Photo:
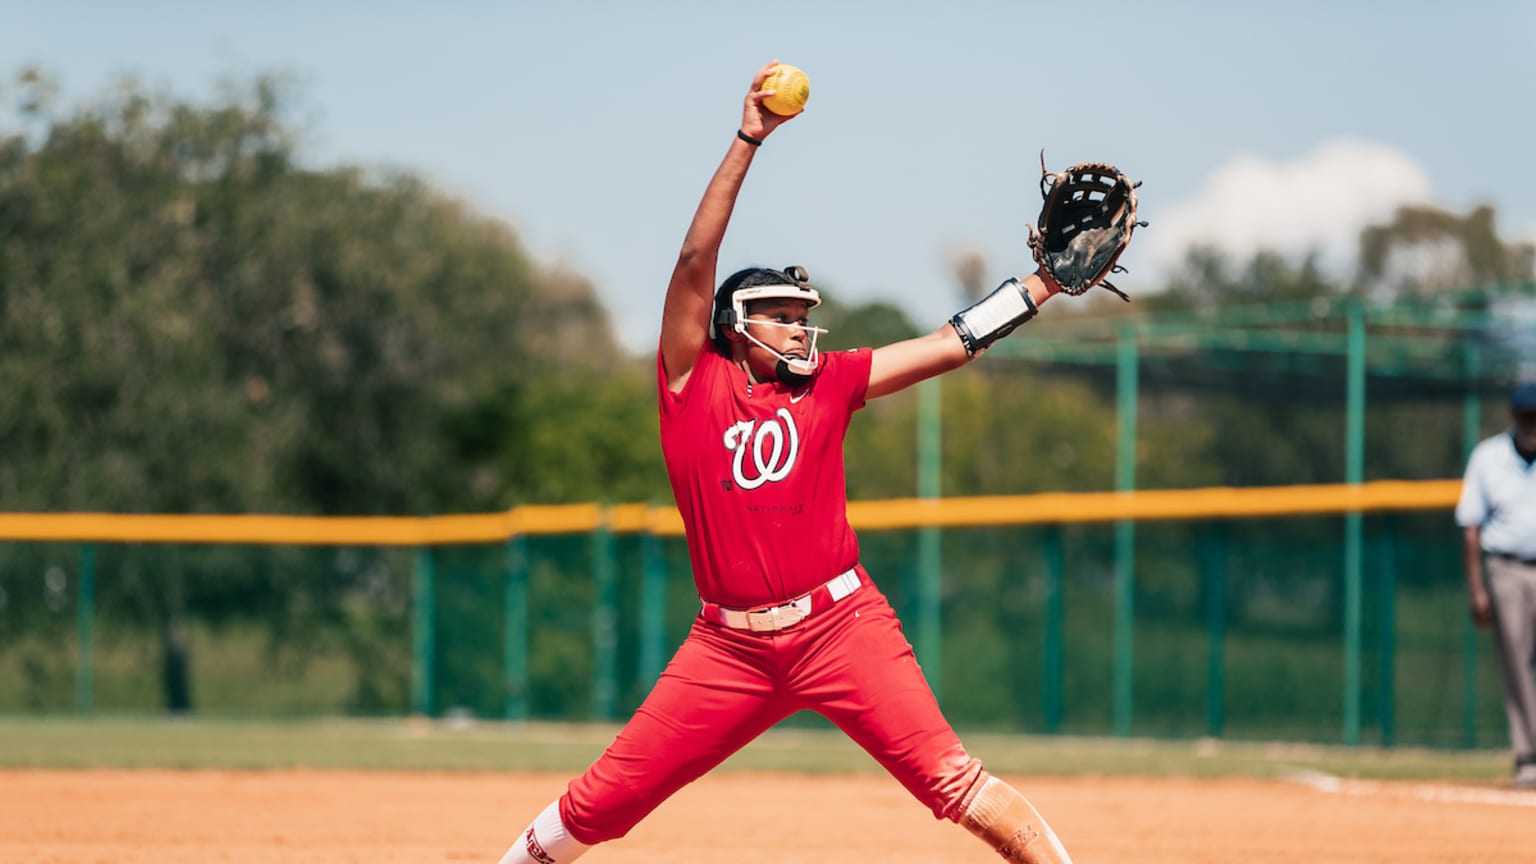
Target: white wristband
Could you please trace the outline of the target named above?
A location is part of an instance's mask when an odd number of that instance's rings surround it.
[[[950,322],[960,337],[969,356],[973,356],[1036,315],[1038,309],[1027,289],[1016,279],[1010,278],[983,299],[954,316]]]

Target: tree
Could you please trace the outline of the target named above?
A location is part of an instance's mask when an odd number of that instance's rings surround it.
[[[561,417],[563,434],[523,436],[522,429],[546,428],[560,380],[618,382],[630,363],[619,350],[589,283],[570,273],[540,271],[505,224],[470,211],[407,173],[383,174],[356,167],[306,168],[294,156],[298,136],[284,122],[285,91],[270,78],[234,87],[208,107],[147,93],[129,81],[96,106],[55,118],[47,78],[29,70],[18,77],[25,122],[0,139],[0,435],[0,494],[11,509],[189,513],[408,514],[491,508],[508,501],[549,500],[566,493],[541,466],[570,458],[570,441],[594,441],[596,470],[623,492],[655,480],[652,466],[601,434],[615,425],[644,430],[641,400],[612,397],[612,413]],[[386,553],[334,552],[328,579],[300,578],[296,550],[219,550],[208,555],[128,548],[109,557],[118,577],[102,580],[102,602],[161,634],[168,705],[188,710],[186,619],[262,621],[274,640],[297,644],[338,632],[369,632],[355,617],[360,592],[380,599],[371,614],[402,616],[404,592],[375,583],[405,578]],[[377,645],[353,644],[360,669]],[[487,432],[467,427],[488,417],[502,425]],[[388,692],[391,688],[364,681],[358,692]],[[532,447],[505,459],[510,441]]]
[[[1213,308],[1243,304],[1266,304],[1336,295],[1341,287],[1322,271],[1315,256],[1307,256],[1298,264],[1275,252],[1261,251],[1245,262],[1234,262],[1212,247],[1195,246],[1187,250],[1180,267],[1171,274],[1162,289],[1135,298],[1143,314],[1172,310]]]
[[[1366,228],[1360,236],[1359,287],[1372,295],[1428,297],[1453,289],[1484,288],[1531,280],[1536,263],[1536,244],[1529,242],[1505,242],[1497,233],[1495,209],[1486,205],[1476,207],[1463,216],[1429,206],[1402,206],[1390,223]]]

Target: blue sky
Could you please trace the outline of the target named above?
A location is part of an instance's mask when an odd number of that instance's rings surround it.
[[[95,2],[11,0],[0,14],[0,107],[16,70],[33,63],[57,77],[66,103],[94,99],[125,74],[187,99],[209,99],[220,82],[279,72],[295,81],[304,157],[317,166],[345,163],[408,169],[515,227],[536,259],[591,278],[626,345],[638,351],[654,346],[662,296],[684,229],[739,120],[741,99],[757,66],[775,57],[806,69],[813,88],[808,110],[765,144],[743,191],[721,258],[722,273],[749,265],[804,265],[822,288],[851,301],[888,299],[924,326],[936,326],[963,303],[948,263],[958,249],[981,252],[998,279],[1032,268],[1024,238],[1038,211],[1039,150],[1054,170],[1071,161],[1110,160],[1142,180],[1142,214],[1152,223],[1122,260],[1132,272],[1117,282],[1132,293],[1151,288],[1193,238],[1247,256],[1261,243],[1296,256],[1316,248],[1330,260],[1346,261],[1360,226],[1383,219],[1402,201],[1427,201],[1459,211],[1483,202],[1496,205],[1505,237],[1536,239],[1536,189],[1528,162],[1536,147],[1536,3],[965,2],[440,2]]]

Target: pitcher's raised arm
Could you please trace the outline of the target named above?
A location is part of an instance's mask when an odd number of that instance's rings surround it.
[[[712,177],[687,232],[667,290],[661,330],[660,349],[669,389],[676,393],[686,382],[699,352],[708,338],[718,252],[739,192],[757,149],[775,128],[791,118],[773,113],[761,104],[773,91],[759,91],[760,84],[779,66],[775,60],[759,69],[745,98],[741,122],[719,167]]]

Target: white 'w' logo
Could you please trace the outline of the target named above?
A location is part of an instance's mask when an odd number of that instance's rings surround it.
[[[739,421],[726,430],[723,440],[724,446],[734,453],[732,468],[735,482],[741,488],[751,490],[771,481],[778,481],[787,476],[796,459],[798,447],[798,432],[787,408],[779,408],[775,415],[784,422],[773,419],[763,420],[760,425],[754,420]],[[749,449],[756,475],[749,479],[744,472],[744,463]],[[786,448],[786,427],[787,431],[787,453]]]

